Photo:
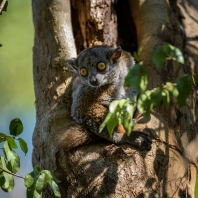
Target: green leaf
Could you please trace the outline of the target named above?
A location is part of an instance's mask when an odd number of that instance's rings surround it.
[[[153,53],[152,58],[153,61],[157,68],[160,69],[163,65],[165,61],[169,51],[168,44],[164,43],[163,45],[156,47],[156,48]]]
[[[14,149],[18,148],[18,147],[13,137],[7,136],[6,139],[7,140],[10,147]]]
[[[12,157],[10,161],[8,161],[8,165],[7,166],[10,171],[14,173],[18,172],[18,171],[20,167],[20,159],[18,155],[15,151],[12,151],[13,156]]]
[[[53,179],[56,183],[60,183],[61,181],[56,178],[49,170],[45,170],[41,171],[43,172],[49,176],[49,178]]]
[[[161,104],[162,100],[162,92],[161,87],[156,89],[152,92],[151,91],[150,99],[151,97],[150,103],[151,101],[152,106],[159,106]]]
[[[3,174],[3,169],[2,171],[3,165],[0,157],[0,186],[3,186],[5,182],[5,178]],[[1,157],[2,157],[2,156],[1,155]],[[1,169],[1,167],[2,167],[2,168]]]
[[[14,136],[17,136],[21,134],[23,130],[23,125],[20,119],[18,118],[13,119],[10,123],[9,130],[10,128],[10,134]]]
[[[150,96],[152,92],[150,90],[146,90],[148,91],[145,91],[145,93],[141,94],[137,102],[137,107],[140,113],[142,113],[146,112],[148,114],[149,112],[152,108],[151,102],[151,98]]]
[[[26,192],[26,197],[29,198],[42,198],[42,193],[43,192],[39,193],[34,189],[36,188],[28,188]]]
[[[6,141],[6,139],[7,135],[3,133],[0,133],[0,143]]]
[[[192,88],[192,84],[191,77],[190,75],[186,75],[181,78],[177,80],[177,87],[179,94],[177,98],[177,100],[179,107],[183,107],[181,106],[185,105],[187,97],[188,97],[191,92]]]
[[[24,179],[24,183],[27,188],[26,195],[27,193],[27,198],[30,198],[41,197],[43,189],[48,185],[50,185],[51,186],[54,193],[56,197],[60,197],[61,196],[59,190],[59,189],[56,183],[57,183],[61,182],[48,170],[42,170],[37,166],[35,166],[33,172],[27,174],[26,175]],[[35,174],[34,172],[35,172],[40,175],[35,175]]]
[[[112,113],[114,113],[119,103],[119,100],[115,100],[111,102],[109,107],[109,111]]]
[[[134,58],[136,62],[139,62],[140,60],[139,56],[144,47],[142,46],[141,45],[138,49],[138,52],[134,52],[133,55]]]
[[[0,186],[3,186],[5,182],[5,178],[3,174],[3,172],[1,172],[0,175]]]
[[[1,187],[3,191],[8,192],[9,192],[13,189],[14,185],[14,180],[12,175],[8,173],[3,171],[2,173],[5,179],[4,185],[2,186]],[[6,166],[6,163],[3,157],[1,155],[0,157],[0,165],[4,170],[9,171]]]
[[[39,174],[41,172],[41,168],[40,167],[36,165],[35,167],[34,165],[34,171],[38,172]]]
[[[177,48],[167,43],[163,43],[165,44],[159,46],[154,50],[152,58],[153,61],[156,66],[156,67],[160,69],[163,65],[167,57],[171,57],[175,59],[178,62],[184,64],[184,58],[181,51]]]
[[[132,117],[133,117],[136,106],[135,104],[128,104],[126,108],[126,110],[132,119]]]
[[[9,192],[13,190],[14,186],[14,181],[13,176],[5,172],[3,173],[5,180],[5,182],[3,186],[1,186],[2,190],[5,192]]]
[[[175,97],[176,97],[180,94],[179,93],[176,86],[173,84],[169,82],[167,82],[166,85],[166,89]]]
[[[40,167],[36,166],[35,166],[33,171],[25,175],[24,182],[24,184],[27,188],[26,194],[27,198],[41,198],[42,196],[42,192],[40,191],[43,191],[39,189],[42,185],[42,178],[41,174],[42,175]]]
[[[33,197],[34,195],[34,190],[36,189],[32,188],[27,188],[26,193],[26,197],[29,198],[35,198]]]
[[[135,65],[130,71],[126,77],[125,80],[124,85],[125,87],[129,86],[127,87],[131,87],[137,92],[144,92],[146,90],[148,82],[146,69],[144,65],[140,64],[135,64]]]
[[[145,47],[141,46],[138,48],[138,55],[141,53],[144,48]]]
[[[175,58],[176,61],[182,64],[184,64],[184,58],[182,52],[181,53],[180,49],[176,48],[176,47],[169,44],[168,44],[170,51],[170,52],[169,56]]]
[[[51,179],[48,174],[44,173],[46,172],[41,172],[41,173],[37,180],[36,181],[35,188],[38,193],[41,193],[43,189],[47,186]]]
[[[3,149],[5,156],[8,161],[10,161],[13,155],[8,143],[7,139],[4,144],[4,148]]]
[[[2,137],[6,138],[8,136],[4,133],[1,133],[0,131],[0,137]]]
[[[131,116],[131,113],[130,113],[126,111],[124,112],[123,112],[122,116],[121,123],[123,126],[125,130],[127,135],[129,136],[131,134],[132,130],[133,126],[134,128],[134,123]]]
[[[133,129],[135,125],[135,123],[133,119],[132,118],[129,122],[129,126],[127,131],[126,132],[129,137],[130,135],[131,134]]]
[[[111,136],[112,136],[114,128],[118,125],[119,121],[119,120],[116,114],[114,113],[111,118],[107,123],[107,128],[108,132],[110,135]]]
[[[130,99],[128,97],[127,99],[123,99],[119,100],[118,106],[120,107],[121,110],[124,106],[126,106],[130,101]]]
[[[56,181],[51,180],[50,185],[54,193],[55,197],[56,198],[61,198],[61,196],[58,185],[54,182]]]
[[[0,167],[0,173],[2,173],[3,169],[2,171],[3,165],[3,161],[5,161],[3,156],[0,155],[0,165],[1,169]],[[2,161],[2,159],[3,159],[3,160]]]
[[[102,131],[105,127],[108,122],[111,118],[113,114],[114,113],[111,113],[109,112],[106,117],[102,124],[100,125],[99,129],[99,133],[103,132]]]
[[[37,178],[39,175],[41,171],[40,167],[38,166],[34,166],[34,169],[32,173],[33,173],[34,178]]]
[[[137,52],[135,52],[134,51],[133,56],[136,62],[139,62],[140,61],[139,56]]]
[[[42,193],[40,193],[35,190],[34,191],[33,198],[42,198]]]
[[[27,188],[31,188],[34,184],[34,181],[33,172],[26,174],[24,180],[24,184]]]
[[[22,138],[18,138],[19,143],[22,151],[26,154],[28,152],[28,148],[27,144]]]
[[[162,93],[162,98],[164,105],[168,108],[170,105],[170,95],[168,91],[169,90],[164,89]]]
[[[20,159],[18,155],[15,151],[11,150],[10,147],[8,143],[8,141],[6,141],[4,145],[3,151],[4,151],[5,156],[8,161],[8,163],[7,167],[9,170],[10,171],[14,173],[15,173],[19,170],[20,166]]]

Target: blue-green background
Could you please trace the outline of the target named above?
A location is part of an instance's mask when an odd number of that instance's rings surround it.
[[[18,117],[21,119],[24,125],[24,131],[21,137],[28,143],[29,150],[26,156],[18,148],[17,152],[20,156],[21,160],[21,166],[20,171],[16,174],[24,176],[27,173],[32,171],[31,159],[32,147],[32,133],[34,129],[35,123],[34,90],[33,85],[32,62],[33,34],[34,34],[33,27],[31,5],[31,0],[8,0],[8,6],[7,11],[0,15],[0,44],[4,45],[0,49],[0,132],[9,133],[9,124],[12,119]],[[23,184],[23,179],[15,178],[15,186],[13,191],[9,193],[5,193],[0,188],[0,198],[26,198],[25,190],[26,190]],[[0,144],[0,148],[2,148],[4,144]]]
[[[32,145],[32,133],[34,129],[35,123],[34,93],[33,85],[32,62],[33,34],[34,30],[33,29],[31,2],[30,0],[9,0],[8,10],[0,16],[0,44],[4,45],[0,49],[0,132],[9,133],[9,124],[12,119],[19,117],[22,121],[24,125],[24,131],[22,137],[28,144],[29,150],[26,156],[19,150],[17,150],[21,158],[21,170],[16,174],[24,176],[27,173],[32,171],[31,161]],[[22,179],[15,178],[15,185],[14,190],[10,193],[4,193],[0,188],[0,198],[26,198],[25,189]],[[198,190],[195,194],[195,198],[198,198]],[[198,189],[198,183],[196,184],[196,189]]]

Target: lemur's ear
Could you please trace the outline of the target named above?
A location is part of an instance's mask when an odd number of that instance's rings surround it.
[[[109,51],[111,52],[109,53],[111,61],[114,63],[115,63],[119,62],[122,54],[122,50],[120,46],[118,47]]]
[[[71,58],[73,59],[66,59],[67,64],[71,67],[73,68],[74,72],[78,73],[78,68],[76,64],[76,58]]]

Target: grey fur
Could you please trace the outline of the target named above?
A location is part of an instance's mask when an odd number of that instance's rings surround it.
[[[109,106],[112,101],[116,99],[120,99],[125,98],[129,95],[132,100],[135,93],[132,89],[127,94],[123,84],[125,78],[129,71],[134,65],[134,60],[130,53],[121,50],[121,47],[116,48],[112,48],[108,46],[95,46],[95,47],[86,49],[80,53],[76,59],[67,60],[68,64],[72,67],[77,75],[73,83],[73,88],[71,114],[74,120],[78,123],[83,125],[89,131],[86,135],[89,135],[89,133],[93,133],[100,137],[117,144],[126,143],[134,145],[143,150],[145,149],[150,150],[151,148],[151,141],[147,134],[143,132],[132,132],[130,137],[127,136],[122,125],[117,126],[112,137],[111,138],[106,129],[99,133],[99,127],[107,115]],[[106,69],[101,71],[97,68],[97,64],[100,62],[105,63]],[[88,72],[84,78],[81,74],[81,68],[85,68]],[[72,135],[75,136],[75,130]],[[65,147],[73,147],[69,146],[65,145]],[[84,133],[81,135],[85,135]],[[78,135],[79,138],[79,132]]]

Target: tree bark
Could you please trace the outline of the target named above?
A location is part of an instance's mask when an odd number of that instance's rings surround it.
[[[148,90],[168,81],[173,82],[187,72],[198,71],[197,58],[198,16],[198,7],[196,0],[190,1],[181,0],[177,2],[169,0],[131,1],[121,0],[115,1],[71,0],[71,6],[69,0],[32,0],[35,34],[35,41],[33,53],[33,68],[36,103],[36,124],[33,136],[33,165],[38,165],[45,169],[51,170],[62,181],[59,186],[63,198],[70,197],[170,197],[194,197],[194,189],[197,171],[195,162],[184,155],[185,149],[190,141],[196,137],[197,125],[196,92],[193,93],[184,107],[179,109],[174,98],[169,109],[162,106],[152,111],[150,120],[139,114],[136,129],[148,131],[153,140],[152,150],[148,152],[136,150],[131,145],[115,145],[111,143],[103,142],[95,144],[82,146],[67,152],[60,148],[55,139],[61,128],[69,126],[73,122],[70,117],[71,95],[71,87],[72,73],[65,63],[64,58],[76,57],[76,53],[85,48],[98,44],[106,44],[112,46],[120,45],[124,49],[132,52],[142,45],[144,48],[139,56],[147,68],[149,81]],[[167,42],[181,49],[185,56],[186,62],[185,66],[172,61],[167,61],[161,70],[156,69],[152,61],[152,53],[155,47],[163,43]],[[48,198],[53,196],[51,189],[46,189],[42,196]],[[189,29],[190,24],[194,26],[194,32]]]

